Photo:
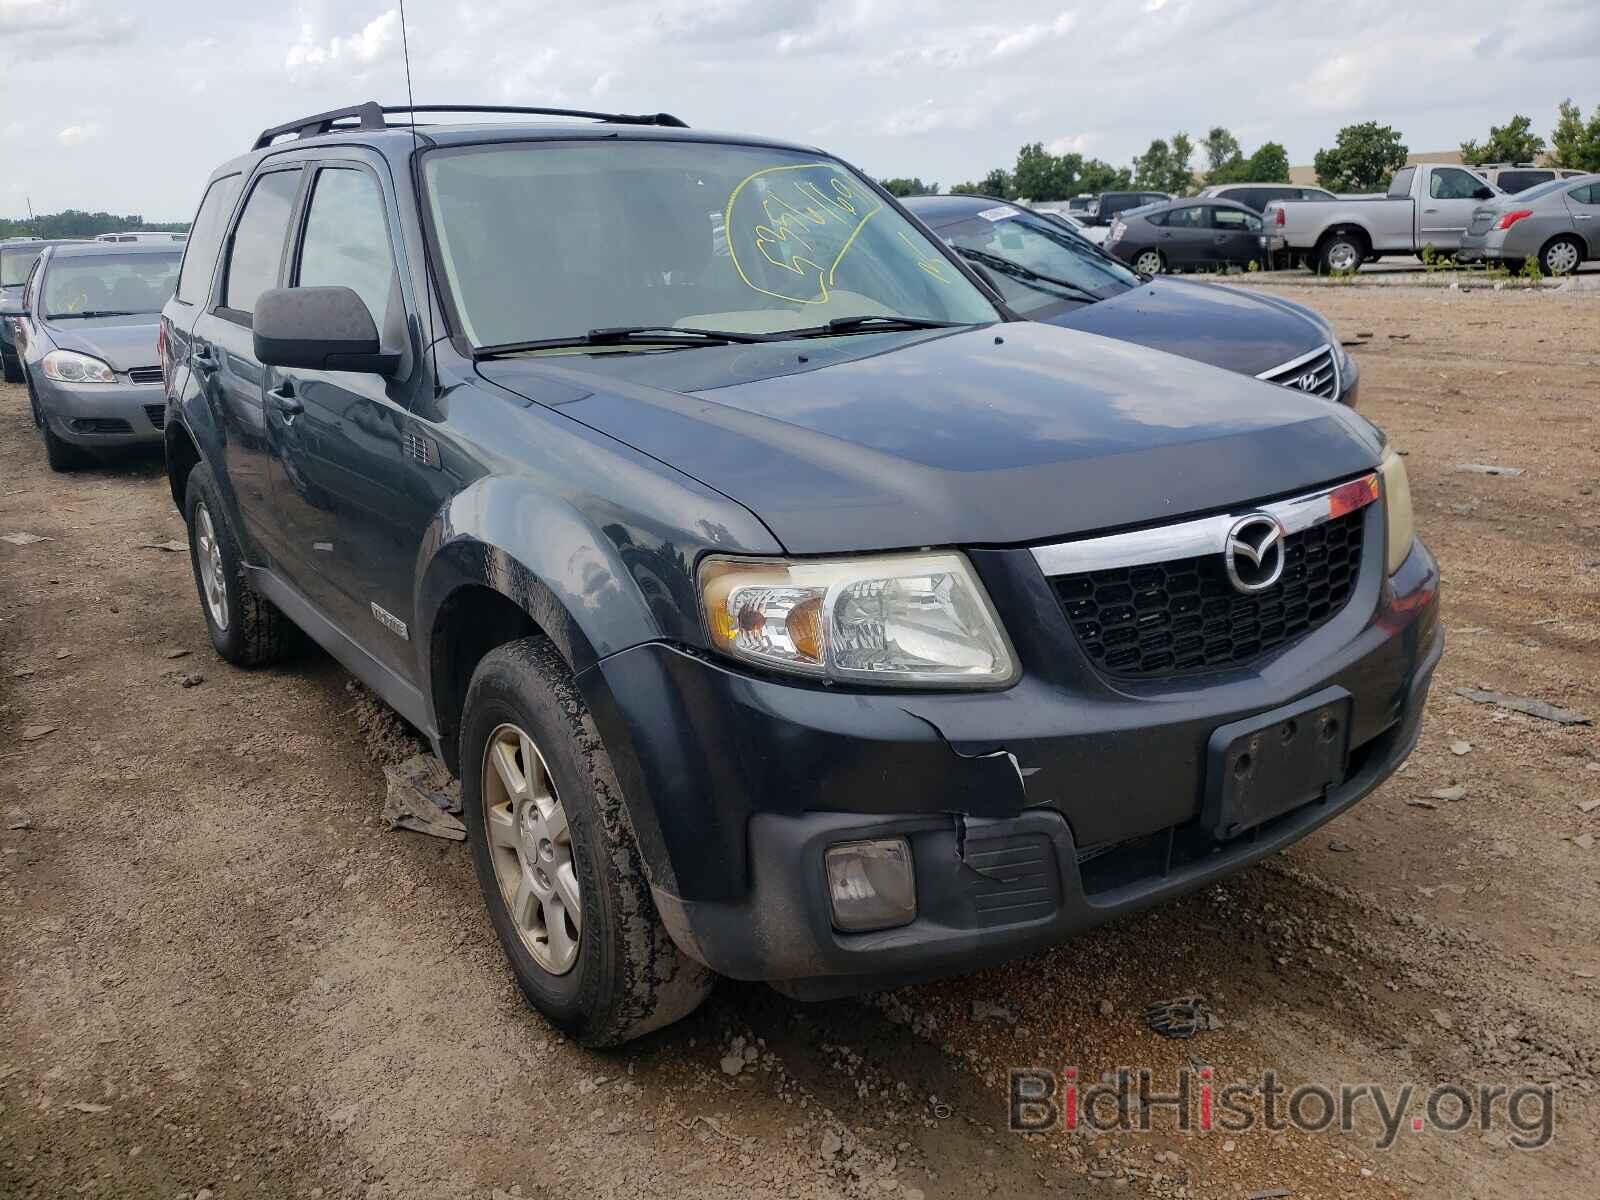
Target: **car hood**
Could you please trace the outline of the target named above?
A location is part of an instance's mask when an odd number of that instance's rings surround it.
[[[1340,406],[1133,344],[1039,324],[1010,323],[952,333],[891,334],[676,351],[494,360],[478,364],[483,377],[605,433],[721,491],[757,514],[791,553],[862,551],[934,545],[1017,544],[1169,520],[1302,490],[1373,467],[1382,449],[1372,425]]]
[[[1331,340],[1327,328],[1293,304],[1227,287],[1158,277],[1146,284],[1100,302],[1081,306],[1049,319],[1051,324],[1134,342],[1241,373],[1255,376],[1302,356]]]
[[[132,368],[154,366],[158,363],[156,343],[159,326],[159,314],[141,314],[136,316],[92,318],[81,320],[52,320],[46,323],[48,335],[56,347],[85,353],[105,361],[115,370],[123,373]]]

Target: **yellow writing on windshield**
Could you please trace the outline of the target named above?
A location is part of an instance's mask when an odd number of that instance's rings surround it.
[[[806,304],[826,304],[840,264],[864,227],[884,207],[879,199],[839,172],[837,164],[808,163],[766,168],[748,175],[732,191],[723,217],[733,264],[743,283],[755,290],[776,298]]]

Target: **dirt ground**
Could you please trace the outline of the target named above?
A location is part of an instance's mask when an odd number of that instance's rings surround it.
[[[520,1001],[486,922],[463,846],[382,828],[383,763],[410,752],[399,723],[322,655],[256,673],[230,669],[210,653],[185,554],[152,547],[184,536],[157,463],[119,463],[58,477],[46,470],[21,387],[0,386],[0,536],[23,531],[50,539],[0,548],[0,1196],[188,1197],[829,1196],[937,1197],[1135,1194],[1206,1197],[1568,1196],[1592,1192],[1600,1093],[1600,735],[1472,703],[1453,690],[1481,686],[1600,715],[1600,298],[1351,288],[1287,293],[1325,310],[1362,364],[1362,407],[1406,450],[1420,526],[1443,565],[1448,643],[1419,748],[1405,771],[1331,827],[1225,884],[1017,963],[953,982],[816,1007],[792,1003],[761,987],[725,984],[692,1019],[617,1053],[589,1053],[566,1043]],[[1377,1150],[1370,1118],[1356,1132],[1179,1132],[1158,1112],[1154,1134],[1007,1133],[1006,1068],[1075,1066],[1082,1081],[1148,1066],[1165,1092],[1181,1067],[1206,1065],[1218,1084],[1276,1070],[1286,1083],[1553,1084],[1555,1137],[1540,1151],[1515,1149],[1503,1122],[1454,1134],[1405,1127],[1391,1149]],[[1172,1042],[1145,1028],[1145,1005],[1190,992],[1206,996],[1221,1028]],[[1523,467],[1517,477],[1466,473],[1463,462]]]

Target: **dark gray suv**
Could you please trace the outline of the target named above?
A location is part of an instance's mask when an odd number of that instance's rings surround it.
[[[371,104],[291,121],[212,174],[162,328],[168,473],[188,525],[200,608],[218,654],[245,667],[283,655],[297,626],[383,695],[459,774],[473,861],[495,929],[529,1000],[585,1043],[618,1042],[688,1013],[719,973],[818,998],[958,971],[1044,946],[1109,917],[1194,889],[1299,839],[1367,794],[1410,753],[1441,644],[1435,561],[1414,535],[1404,467],[1376,428],[1346,407],[1160,352],[1016,318],[975,271],[859,171],[815,148],[687,129],[675,118],[511,109],[499,123],[402,124]]]

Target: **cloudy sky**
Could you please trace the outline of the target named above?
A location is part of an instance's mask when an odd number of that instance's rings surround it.
[[[1035,140],[1125,163],[1154,137],[1226,124],[1246,145],[1281,140],[1295,162],[1305,162],[1345,124],[1373,118],[1398,127],[1413,151],[1449,148],[1520,110],[1547,136],[1559,100],[1572,95],[1590,112],[1600,103],[1600,0],[1116,0],[1077,5],[1048,0],[555,0],[406,0],[417,101],[496,102],[674,112],[696,126],[749,131],[823,145],[878,175],[916,175],[948,184],[1012,162],[1018,145]],[[187,219],[212,166],[247,147],[260,127],[368,97],[399,104],[406,97],[397,0],[345,0],[277,5],[214,0],[0,0],[0,217],[72,207],[139,213],[152,220]]]

